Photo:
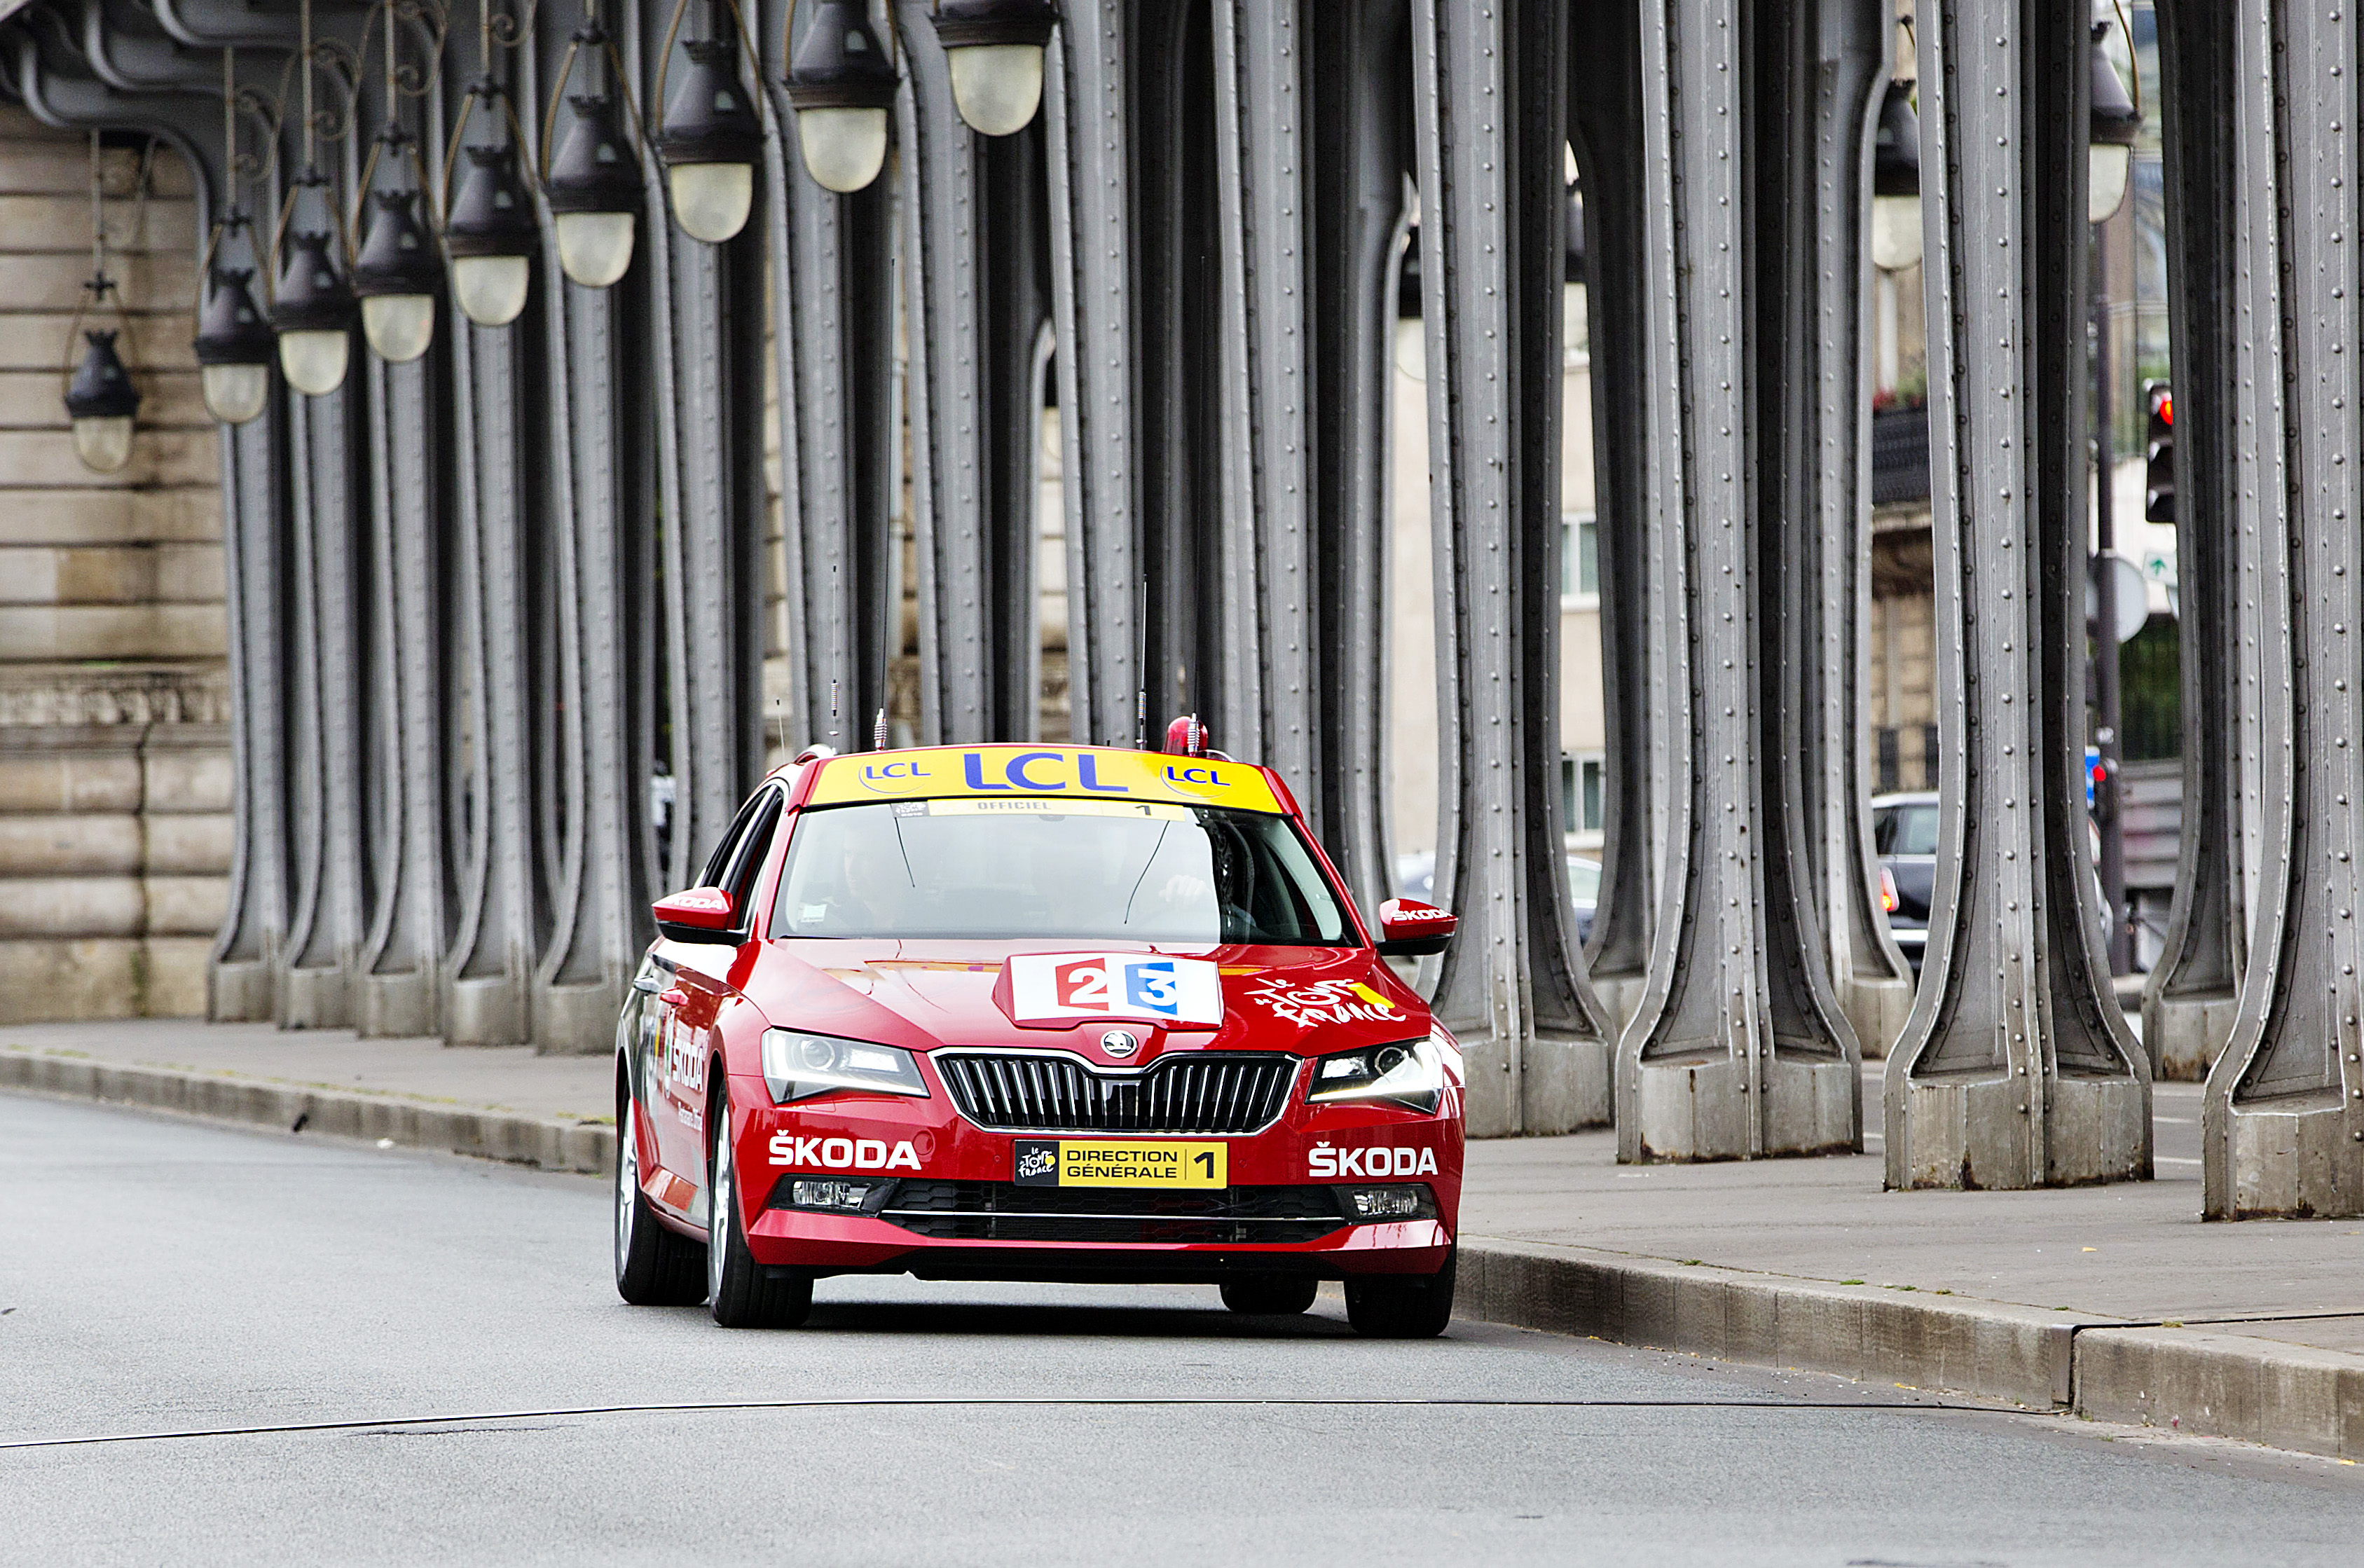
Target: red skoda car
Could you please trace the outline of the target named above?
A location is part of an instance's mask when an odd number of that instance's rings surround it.
[[[695,888],[655,905],[659,930],[619,1026],[616,1277],[628,1302],[685,1304],[705,1299],[724,1326],[791,1326],[805,1318],[818,1275],[877,1272],[950,1279],[1212,1283],[1240,1313],[1301,1313],[1322,1279],[1343,1279],[1351,1323],[1368,1335],[1433,1336],[1450,1318],[1463,1148],[1461,1054],[1381,956],[1441,951],[1455,921],[1425,904],[1389,902],[1375,943],[1277,774],[1214,756],[1090,748],[987,746],[807,755],[767,778],[742,810]]]

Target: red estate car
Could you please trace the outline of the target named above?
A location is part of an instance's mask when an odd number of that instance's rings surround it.
[[[619,1025],[616,1277],[627,1302],[710,1305],[726,1327],[801,1323],[818,1275],[871,1272],[952,1279],[1214,1283],[1236,1312],[1301,1313],[1324,1278],[1344,1280],[1350,1322],[1367,1335],[1433,1336],[1450,1318],[1463,1148],[1461,1052],[1381,956],[1442,951],[1453,917],[1406,899],[1386,904],[1375,944],[1277,774],[1216,756],[1094,748],[987,746],[806,755],[766,778],[739,814],[696,887],[655,905],[659,929]]]

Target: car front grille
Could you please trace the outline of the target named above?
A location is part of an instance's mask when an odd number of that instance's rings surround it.
[[[946,1240],[1145,1244],[1300,1243],[1318,1240],[1350,1224],[1327,1186],[1249,1186],[1171,1192],[1143,1192],[1123,1189],[1065,1189],[992,1183],[906,1180],[898,1181],[878,1217],[920,1236]]]
[[[1234,1134],[1256,1131],[1279,1116],[1295,1078],[1298,1057],[1198,1051],[1165,1058],[1136,1073],[1101,1073],[1065,1055],[938,1051],[932,1058],[958,1109],[974,1123],[990,1130],[1185,1134]]]

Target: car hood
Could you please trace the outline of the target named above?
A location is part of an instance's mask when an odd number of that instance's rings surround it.
[[[1166,1049],[1286,1050],[1308,1054],[1420,1036],[1431,1027],[1426,1005],[1369,950],[1073,942],[876,941],[808,939],[770,941],[741,987],[772,1024],[925,1051],[953,1045],[1069,1050],[1098,1058],[1099,1035],[1120,1025],[1140,1039],[1142,1050],[1129,1062],[1135,1066]],[[1034,953],[1128,952],[1210,960],[1219,966],[1224,1014],[1220,1028],[1150,1025],[1122,1014],[1043,1025],[1018,1025],[1008,1011],[1001,971],[1010,955]]]

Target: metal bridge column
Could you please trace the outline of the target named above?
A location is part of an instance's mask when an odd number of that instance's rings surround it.
[[[933,0],[898,0],[906,77],[898,106],[906,265],[911,485],[918,562],[920,726],[923,744],[1030,740],[1038,733],[1041,638],[1037,577],[1039,461],[1050,307],[1044,134],[1041,120],[1009,137],[981,137],[962,121],[953,102],[948,64],[931,21]]]
[[[2228,68],[2240,29],[2235,12],[2216,4],[2172,4],[2158,9],[2168,190],[2166,210],[2171,360],[2175,369],[2175,446],[2181,698],[2182,793],[2175,894],[2161,953],[2145,989],[2143,1040],[2157,1078],[2200,1079],[2221,1052],[2233,1024],[2247,937],[2241,863],[2239,746],[2234,716],[2242,710],[2242,645],[2234,569],[2239,556],[2235,456],[2241,432],[2235,406],[2243,336],[2235,315],[2242,289],[2233,244],[2239,169],[2234,134],[2238,86]]]
[[[1556,734],[1559,511],[1558,451],[1562,369],[1567,72],[1564,6],[1537,0],[1480,7],[1418,0],[1413,7],[1414,93],[1422,195],[1422,259],[1441,635],[1438,887],[1463,921],[1433,998],[1440,1018],[1459,1037],[1467,1058],[1469,1129],[1476,1136],[1561,1131],[1607,1119],[1610,1051],[1602,1014],[1585,980],[1566,890]]]
[[[1667,845],[1648,986],[1618,1051],[1620,1160],[1750,1158],[1850,1150],[1861,1146],[1857,1044],[1829,984],[1812,837],[1820,829],[1804,786],[1822,717],[1814,704],[1822,568],[1812,540],[1834,521],[1814,475],[1854,435],[1853,377],[1839,391],[1817,381],[1834,328],[1819,314],[1830,304],[1854,315],[1858,250],[1848,245],[1846,276],[1811,231],[1834,158],[1816,144],[1826,136],[1860,146],[1861,106],[1840,101],[1868,88],[1864,30],[1823,26],[1851,14],[1760,12],[1752,36],[1725,7],[1697,0],[1644,18],[1641,69],[1649,162],[1669,197],[1650,209],[1650,428],[1656,548],[1665,595],[1663,725],[1672,739]],[[1838,505],[1851,531],[1853,495]]]
[[[2238,548],[2257,583],[2260,612],[2261,859],[2247,965],[2230,1040],[2209,1073],[2203,1112],[2204,1207],[2210,1218],[2364,1214],[2364,1029],[2359,1029],[2358,825],[2364,814],[2356,637],[2364,637],[2364,490],[2357,472],[2357,296],[2364,273],[2357,260],[2357,134],[2351,115],[2359,58],[2358,21],[2342,12],[2242,0],[2232,46],[2213,61],[2232,93],[2234,224],[2220,243],[2238,286],[2239,351],[2234,372],[2213,384],[2241,388],[2234,442]]]
[[[1938,871],[1923,985],[1886,1073],[1886,1180],[1891,1187],[2021,1187],[2147,1178],[2151,1168],[2148,1064],[2114,1001],[2101,944],[2080,765],[2084,723],[2086,189],[2090,40],[2084,11],[1982,1],[1925,12],[1919,33],[1940,705],[1957,741],[1944,750]]]

